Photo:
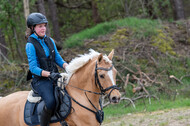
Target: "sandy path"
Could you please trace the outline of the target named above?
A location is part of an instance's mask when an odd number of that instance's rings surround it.
[[[111,122],[106,122],[101,126],[190,126],[190,108],[179,108],[181,109],[163,110],[164,111],[149,112],[141,113],[129,114],[118,119],[112,119],[115,121]]]

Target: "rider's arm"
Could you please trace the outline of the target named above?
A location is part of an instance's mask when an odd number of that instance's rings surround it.
[[[52,38],[50,38],[52,41],[54,45],[55,53],[55,60],[56,64],[62,68],[63,68],[67,67],[65,66],[68,65],[63,59],[60,55],[56,47],[55,43]]]
[[[34,74],[40,76],[41,76],[42,70],[39,66],[37,59],[35,48],[32,43],[27,43],[26,46],[26,52],[28,60],[29,66],[30,71]]]

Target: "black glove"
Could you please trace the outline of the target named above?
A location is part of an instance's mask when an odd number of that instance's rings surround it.
[[[58,73],[51,72],[49,76],[48,76],[51,80],[56,81],[61,77],[63,77]]]

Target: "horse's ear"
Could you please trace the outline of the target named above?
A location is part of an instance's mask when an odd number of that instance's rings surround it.
[[[98,62],[101,62],[103,58],[103,55],[101,53],[98,57]]]
[[[112,49],[112,50],[108,56],[109,59],[112,60],[114,53],[114,49]]]

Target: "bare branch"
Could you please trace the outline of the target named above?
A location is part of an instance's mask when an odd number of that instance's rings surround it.
[[[129,74],[127,74],[125,83],[124,88],[128,88],[127,87],[129,80]]]
[[[131,104],[132,104],[135,109],[136,107],[134,103],[132,99],[131,101],[131,99],[126,97],[122,97],[121,100],[129,100]]]
[[[169,79],[173,79],[181,84],[183,84],[183,82],[179,79],[173,75],[168,76],[171,78]]]

